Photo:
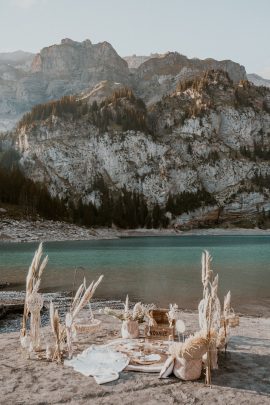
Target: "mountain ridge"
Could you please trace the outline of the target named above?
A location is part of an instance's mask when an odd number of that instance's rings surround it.
[[[219,224],[252,227],[267,223],[270,210],[270,191],[269,187],[270,171],[270,92],[267,88],[257,87],[246,81],[234,83],[224,71],[209,71],[196,78],[179,83],[173,92],[164,97],[159,102],[147,107],[136,99],[131,90],[118,90],[99,104],[84,105],[81,101],[74,100],[75,109],[68,108],[60,109],[61,99],[54,113],[43,118],[40,110],[40,119],[23,123],[14,136],[14,142],[22,156],[20,163],[26,175],[35,181],[42,181],[47,184],[52,195],[65,199],[81,200],[85,205],[90,204],[97,209],[107,201],[123,206],[125,200],[134,205],[138,195],[143,196],[139,207],[146,203],[151,217],[143,225],[157,227],[166,225],[182,229],[203,226],[215,226]]]
[[[254,84],[258,86],[262,86],[269,87],[270,89],[270,79],[266,79],[254,73],[250,74],[247,74],[247,76],[248,80],[252,82]]]
[[[93,89],[102,81],[114,82],[131,87],[137,96],[141,98],[147,103],[152,103],[160,100],[162,96],[172,91],[178,81],[193,77],[210,68],[223,69],[228,72],[235,81],[246,78],[245,70],[240,65],[230,61],[224,61],[189,59],[176,52],[170,52],[163,55],[146,61],[136,69],[129,69],[126,61],[120,57],[111,45],[105,41],[101,43],[94,44],[89,40],[78,42],[67,38],[62,40],[60,44],[55,44],[44,48],[34,56],[30,55],[24,65],[12,66],[6,63],[0,63],[0,130],[9,130],[14,126],[25,112],[30,111],[33,106],[37,104],[60,98],[66,95],[73,95]]]

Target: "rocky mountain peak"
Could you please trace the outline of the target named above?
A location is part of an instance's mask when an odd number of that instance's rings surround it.
[[[83,81],[91,80],[91,76],[103,75],[100,80],[104,79],[108,79],[109,72],[106,70],[106,66],[110,66],[120,75],[128,75],[129,72],[127,64],[116,52],[108,42],[104,42],[93,45],[89,39],[80,43],[67,38],[62,40],[60,44],[53,45],[42,49],[39,54],[36,55],[32,64],[32,72],[40,72],[47,76],[55,78],[57,77],[66,78],[66,76],[74,76],[78,77],[83,76]]]
[[[128,67],[131,69],[137,69],[141,64],[150,59],[160,57],[164,55],[156,53],[151,53],[151,54],[147,56],[145,55],[137,56],[136,54],[130,55],[132,56],[127,56],[123,58],[128,63]]]
[[[221,70],[227,72],[231,80],[235,83],[246,79],[246,75],[245,68],[237,63],[230,61],[219,61],[212,59],[207,59],[203,60],[197,59],[190,59],[176,52],[168,52],[168,53],[147,60],[143,63],[135,70],[134,75],[136,79],[137,90],[137,94],[143,94],[143,99],[149,104],[157,102],[164,94],[168,94],[174,91],[178,82],[194,78],[210,70]]]
[[[61,40],[61,45],[65,45],[64,44],[73,46],[77,44],[78,44],[78,42],[73,40],[69,38],[65,38]]]
[[[1,64],[1,54],[0,57],[0,78],[1,82],[0,91],[0,130],[10,129],[21,117],[23,113],[30,110],[34,105],[46,102],[53,99],[58,99],[66,95],[74,95],[95,87],[100,81],[108,81],[118,83],[125,85],[129,84],[129,80],[130,72],[126,61],[122,59],[108,42],[93,44],[87,39],[81,42],[74,41],[68,38],[64,38],[60,44],[55,44],[44,48],[37,54],[33,58],[30,54],[28,66],[13,66],[6,63]],[[10,55],[15,59],[23,55]],[[2,58],[6,58],[5,54]]]
[[[247,79],[244,67],[231,61],[217,61],[213,59],[190,59],[177,52],[168,52],[164,54],[153,54],[143,57],[134,55],[125,60],[119,56],[111,44],[105,41],[94,45],[89,39],[79,42],[65,37],[61,42],[44,48],[36,56],[18,54],[10,55],[13,59],[23,58],[28,61],[20,65],[1,62],[1,58],[7,60],[8,55],[0,56],[0,130],[10,129],[17,122],[24,112],[29,111],[34,105],[61,98],[63,96],[83,93],[90,96],[89,100],[101,101],[105,97],[110,95],[115,88],[127,86],[131,88],[136,96],[143,99],[146,104],[150,105],[162,99],[163,96],[174,92],[178,83],[194,78],[211,69],[224,71],[228,73],[230,79],[235,83]]]
[[[229,60],[219,61],[210,58],[203,60],[196,58],[189,59],[184,55],[180,54],[177,52],[167,52],[166,54],[155,57],[149,58],[138,67],[138,74],[140,77],[149,78],[155,75],[173,75],[180,74],[184,70],[190,70],[196,74],[200,73],[207,70],[223,70],[227,72],[232,80],[236,82],[246,78],[245,68],[237,63]]]

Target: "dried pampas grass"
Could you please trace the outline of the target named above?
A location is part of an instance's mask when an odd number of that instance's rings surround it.
[[[75,295],[69,311],[66,313],[65,320],[65,326],[62,330],[59,337],[60,342],[63,342],[64,339],[66,339],[67,350],[68,352],[68,357],[71,358],[73,351],[72,345],[73,335],[73,330],[76,334],[77,329],[83,332],[83,328],[87,332],[96,330],[97,326],[93,317],[92,310],[91,313],[91,324],[87,325],[83,325],[80,329],[80,326],[77,328],[75,322],[81,310],[88,304],[90,304],[90,301],[103,278],[102,274],[96,282],[93,281],[86,289],[86,283],[85,278],[83,283],[79,287]],[[51,319],[54,319],[52,312]],[[54,332],[53,325],[52,327]]]
[[[123,319],[126,320],[130,319],[131,317],[130,313],[129,312],[129,297],[127,294],[124,306],[124,310]]]
[[[62,332],[62,328],[60,322],[60,318],[58,312],[58,310],[54,308],[54,304],[50,301],[50,322],[52,331],[55,338],[55,347],[54,356],[53,354],[52,360],[57,360],[57,362],[61,362],[62,361],[61,342]]]
[[[117,318],[121,320],[122,321],[136,321],[140,323],[142,323],[146,317],[150,320],[153,319],[151,316],[150,312],[154,309],[155,309],[155,305],[152,304],[148,305],[144,305],[140,302],[137,302],[134,306],[132,311],[129,307],[129,298],[127,294],[126,299],[124,305],[124,309],[122,312],[110,309],[111,308],[106,307],[103,311],[106,315],[109,315]]]
[[[40,287],[41,281],[41,277],[48,262],[48,255],[41,261],[43,253],[43,246],[41,242],[38,248],[34,255],[31,265],[30,265],[26,279],[26,291],[24,308],[23,315],[21,332],[20,333],[22,337],[26,336],[27,330],[26,331],[27,320],[29,316],[29,312],[31,314],[30,325],[30,336],[31,344],[28,346],[33,350],[38,350],[40,345],[40,312],[43,305],[43,301],[41,296],[38,292]]]
[[[202,283],[204,287],[204,291],[207,287],[209,282],[211,281],[213,272],[212,271],[210,267],[211,265],[212,260],[212,256],[210,254],[206,249],[202,254],[201,265],[202,263]]]
[[[224,304],[223,315],[225,319],[230,315],[231,309],[231,293],[229,290],[228,292],[224,298]]]
[[[78,300],[78,303],[72,306],[74,307],[72,312],[71,312],[73,320],[76,317],[80,311],[88,304],[92,297],[93,297],[94,293],[98,286],[101,282],[103,278],[103,275],[101,275],[98,280],[94,283],[94,282],[91,283],[82,296],[80,300]],[[77,291],[76,296],[78,292],[79,291]],[[79,290],[81,287],[80,285]]]
[[[184,343],[182,349],[182,357],[186,359],[201,359],[203,355],[207,351],[207,347],[208,339],[205,333],[201,332],[198,332],[188,338]]]
[[[77,317],[80,311],[89,303],[95,292],[97,288],[101,282],[103,278],[102,274],[95,283],[93,280],[87,289],[85,279],[84,282],[79,287],[75,295],[73,302],[71,306],[71,310],[70,312],[73,320]]]

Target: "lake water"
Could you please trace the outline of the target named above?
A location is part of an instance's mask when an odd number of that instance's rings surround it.
[[[236,310],[252,313],[254,309],[263,311],[270,310],[270,236],[179,236],[177,237],[151,237],[129,238],[114,240],[50,242],[44,244],[44,252],[49,255],[49,262],[43,276],[42,285],[43,291],[72,291],[75,276],[77,286],[85,275],[88,282],[97,278],[100,274],[104,274],[104,280],[96,293],[96,298],[109,299],[124,299],[127,292],[133,301],[137,300],[149,303],[153,302],[165,307],[170,303],[175,302],[182,308],[195,309],[202,295],[201,274],[201,254],[204,249],[208,249],[213,257],[212,267],[215,273],[219,273],[220,287],[220,299],[230,288],[232,295],[232,304]],[[37,243],[0,243],[0,283],[8,282],[12,283],[10,289],[24,290],[26,274],[34,252],[37,247]]]

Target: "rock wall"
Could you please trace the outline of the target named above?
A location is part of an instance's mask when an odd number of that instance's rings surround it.
[[[187,119],[183,125],[176,126],[171,133],[157,138],[145,133],[134,131],[111,131],[100,134],[97,129],[86,121],[68,122],[59,118],[54,118],[53,124],[47,125],[45,121],[38,129],[24,128],[18,133],[17,146],[22,154],[21,164],[26,174],[34,180],[43,181],[48,185],[52,194],[62,197],[83,197],[84,202],[92,202],[99,206],[99,192],[93,188],[95,180],[101,176],[112,191],[125,187],[129,190],[143,193],[150,206],[157,203],[164,208],[169,195],[174,195],[184,192],[195,192],[203,188],[215,197],[217,204],[184,214],[171,220],[171,225],[180,226],[197,226],[204,223],[212,223],[219,220],[227,222],[256,217],[261,211],[270,212],[270,193],[268,188],[255,192],[252,185],[256,172],[263,176],[270,175],[270,166],[268,161],[250,159],[241,155],[239,151],[241,146],[253,145],[254,140],[261,140],[262,134],[265,134],[265,142],[270,148],[268,132],[270,127],[270,115],[265,113],[255,114],[251,108],[241,112],[225,107],[219,111],[213,111],[201,119],[196,117]],[[216,157],[212,160],[213,151]]]

